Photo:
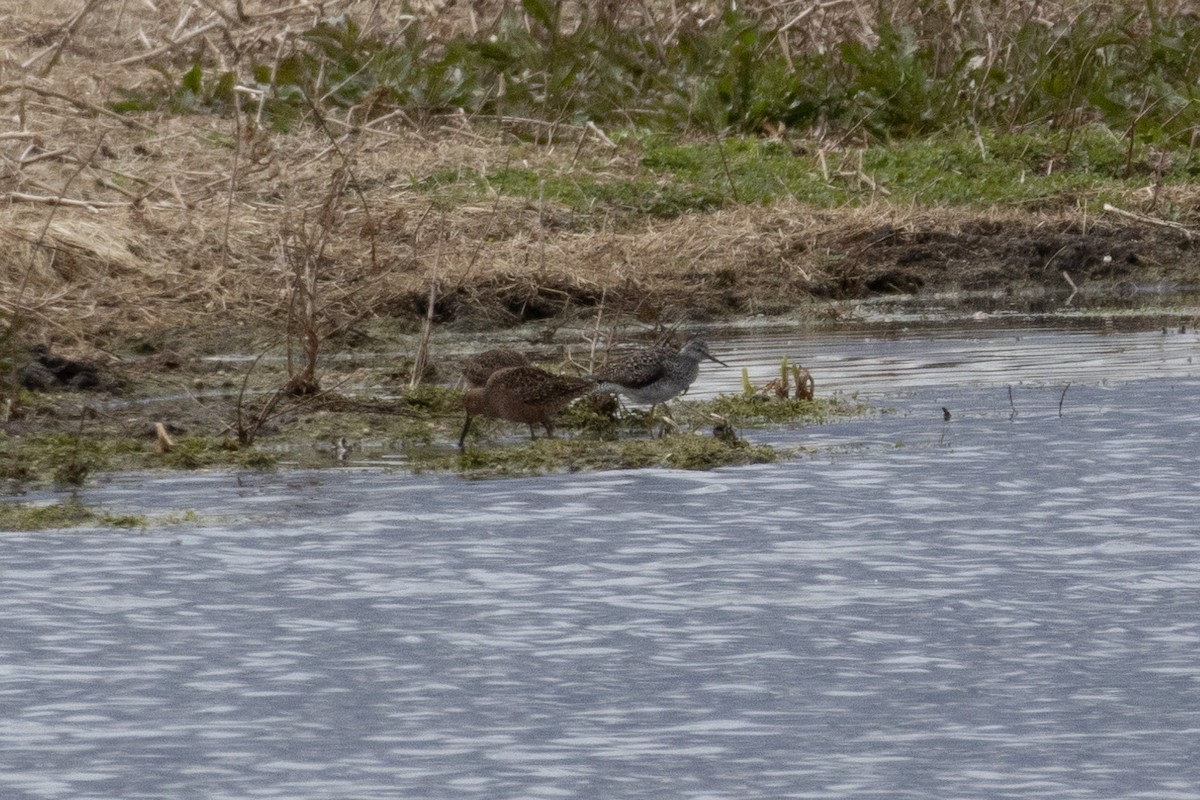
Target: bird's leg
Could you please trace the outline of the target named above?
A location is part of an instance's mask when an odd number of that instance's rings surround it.
[[[680,427],[669,413],[665,412],[662,416],[662,427],[660,433],[660,438],[665,437],[669,427],[672,432],[680,432]]]
[[[531,441],[536,441],[536,435],[533,423],[529,423],[528,425],[531,437]]]
[[[465,445],[465,440],[472,420],[472,416],[468,415],[465,422],[458,444],[459,449],[463,449]]]

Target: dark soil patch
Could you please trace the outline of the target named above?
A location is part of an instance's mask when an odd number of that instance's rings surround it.
[[[829,269],[829,280],[814,289],[818,295],[839,299],[860,299],[874,294],[913,293],[923,289],[976,291],[1027,286],[1061,287],[1065,284],[1064,271],[1076,285],[1099,284],[1106,286],[1166,282],[1193,284],[1197,278],[1195,243],[1180,230],[1094,224],[1084,231],[1074,224],[1057,230],[1043,225],[1014,225],[982,221],[965,224],[954,230],[905,230],[883,227],[845,242],[846,258]]]
[[[1121,287],[1155,284],[1195,285],[1200,277],[1193,240],[1178,229],[1096,224],[1084,230],[1076,223],[1049,225],[1043,220],[1018,223],[980,218],[949,227],[882,226],[848,234],[832,231],[813,242],[799,234],[740,261],[728,256],[681,271],[651,271],[603,285],[559,273],[491,278],[437,297],[434,322],[449,323],[468,319],[504,326],[552,318],[605,304],[606,313],[628,314],[647,322],[662,319],[706,320],[748,314],[783,314],[813,299],[858,300],[880,295],[915,294],[924,291],[1014,291],[1027,288],[1069,288],[1064,272],[1074,284],[1102,294]],[[428,300],[414,295],[407,304],[409,313],[422,317]],[[823,261],[817,260],[820,253],[831,254]]]

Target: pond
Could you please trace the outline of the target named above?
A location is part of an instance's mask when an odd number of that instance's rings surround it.
[[[712,342],[730,371],[704,369],[693,395],[740,389],[740,368],[767,379],[785,353],[814,371],[818,392],[859,392],[884,413],[821,427],[745,431],[750,440],[810,448],[805,456],[777,464],[699,473],[652,470],[483,481],[364,468],[288,472],[121,475],[83,492],[85,502],[152,516],[195,509],[197,521],[152,526],[143,533],[99,529],[5,535],[0,632],[0,796],[23,798],[973,798],[1191,798],[1200,784],[1200,526],[1198,522],[1200,339],[1188,328],[1115,330],[1108,322],[1014,326],[993,320],[950,325],[880,324],[819,336],[753,332]]]

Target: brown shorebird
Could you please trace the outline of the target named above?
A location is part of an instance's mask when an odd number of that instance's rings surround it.
[[[530,362],[525,355],[510,349],[490,349],[462,361],[461,372],[469,387],[483,387],[493,373],[501,369],[520,366],[529,366]]]
[[[466,419],[458,445],[463,448],[471,422],[475,416],[485,416],[529,425],[531,438],[536,439],[533,425],[537,423],[544,426],[549,437],[553,437],[553,420],[556,414],[572,400],[588,392],[594,386],[594,380],[586,377],[575,377],[556,375],[532,366],[517,366],[500,369],[492,373],[483,386],[469,388],[464,395]]]
[[[701,337],[692,337],[679,351],[664,345],[641,348],[607,363],[595,372],[594,376],[598,382],[597,391],[622,394],[632,402],[640,405],[651,404],[651,414],[657,405],[686,392],[698,376],[700,360],[708,359],[725,366],[729,365],[713,356],[708,350],[705,340]]]

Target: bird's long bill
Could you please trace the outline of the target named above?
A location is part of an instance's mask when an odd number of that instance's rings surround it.
[[[727,363],[722,361],[709,353],[705,353],[707,358],[723,366],[730,367]]]

